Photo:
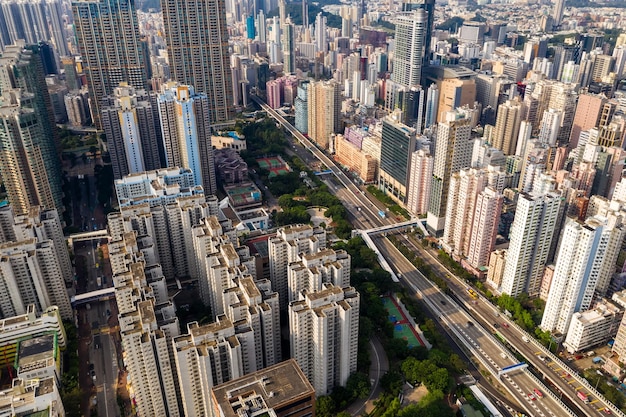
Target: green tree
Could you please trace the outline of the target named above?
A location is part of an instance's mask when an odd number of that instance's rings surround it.
[[[443,392],[447,392],[450,384],[450,377],[447,369],[443,368],[438,368],[427,376],[424,383],[429,390],[429,391],[438,390]]]
[[[352,398],[365,398],[369,395],[370,389],[370,383],[368,375],[363,373],[357,372],[350,375],[345,386],[350,393]]]
[[[386,392],[392,395],[397,395],[401,391],[403,382],[402,377],[398,372],[390,371],[381,377],[380,381],[382,389]]]
[[[316,404],[316,416],[321,417],[333,417],[335,410],[335,405],[334,401],[331,396],[321,396],[317,397]]]

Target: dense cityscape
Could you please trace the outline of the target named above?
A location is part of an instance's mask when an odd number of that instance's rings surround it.
[[[0,417],[128,416],[211,417],[549,417],[626,415],[626,46],[626,4],[619,1],[564,0],[523,2],[406,0],[297,0],[0,0]]]

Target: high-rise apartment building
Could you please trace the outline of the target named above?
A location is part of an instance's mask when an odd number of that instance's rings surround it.
[[[164,278],[154,282],[151,275],[146,273],[143,262],[129,263],[127,270],[113,275],[113,279],[119,312],[119,317],[121,341],[124,352],[124,361],[135,398],[135,403],[140,415],[157,415],[182,416],[178,403],[176,370],[172,359],[173,353],[172,340],[180,334],[179,325],[173,303],[158,299],[159,290],[164,291]],[[131,247],[126,246],[131,252],[129,256],[138,256]],[[133,244],[133,239],[129,239],[125,244]]]
[[[394,54],[394,69],[391,77],[392,81],[407,87],[419,86],[421,82],[421,75],[426,46],[431,40],[426,38],[428,29],[428,12],[422,8],[417,10],[396,15],[395,49]]]
[[[27,2],[12,0],[6,0],[0,3],[0,50],[7,46],[15,43],[19,40],[24,40],[29,44],[36,44],[42,41],[47,42],[52,41],[59,56],[68,56],[69,52],[66,33],[64,26],[62,6],[62,2],[55,0],[40,0]]]
[[[147,88],[147,74],[146,69],[149,63],[144,62],[145,56],[143,49],[146,45],[141,42],[134,0],[73,0],[72,5],[72,10],[74,17],[76,35],[89,90],[94,123],[99,128],[103,128],[100,120],[101,102],[105,96],[113,94],[114,89],[124,82],[139,90]]]
[[[444,233],[441,242],[443,248],[455,258],[472,268],[477,272],[479,268],[488,264],[490,254],[494,249],[503,197],[495,188],[489,186],[490,174],[486,169],[468,169],[452,174],[448,195]]]
[[[302,133],[308,133],[308,89],[310,85],[308,82],[300,82],[297,88],[297,96],[295,99],[294,107],[295,109],[295,125],[296,129]]]
[[[154,170],[160,168],[159,146],[161,142],[161,134],[155,96],[143,90],[138,90],[123,83],[114,89],[113,94],[102,98],[101,120],[107,139],[107,147],[111,156],[111,160],[115,179],[120,179],[130,174]]]
[[[57,211],[53,209],[48,209],[38,206],[31,206],[27,213],[16,215],[11,205],[5,205],[0,208],[0,223],[2,231],[0,233],[0,243],[6,243],[20,241],[35,238],[39,239],[40,241],[49,240],[53,242],[56,255],[61,271],[61,276],[66,283],[72,282],[73,278],[71,263],[67,246],[63,232],[61,220]]]
[[[623,237],[623,233],[619,234],[612,233],[612,228],[622,226],[615,223],[618,219],[614,219],[610,225],[605,218],[591,217],[583,223],[573,219],[568,219],[564,227],[547,302],[541,324],[543,330],[556,332],[564,334],[568,331],[573,313],[580,311],[584,311],[590,308],[596,286],[600,275],[607,272],[604,267],[605,262],[609,264],[609,272],[612,273],[615,265],[615,252],[606,250],[610,245],[610,239]]]
[[[206,95],[208,104],[206,116],[208,125],[229,120],[233,117],[233,89],[230,62],[230,55],[228,51],[228,31],[226,21],[226,10],[224,0],[161,0],[161,9],[163,14],[164,28],[172,79],[182,85],[192,86],[197,93]],[[205,187],[206,193],[213,193],[212,189]]]
[[[41,240],[33,237],[21,240],[0,244],[0,287],[3,295],[0,299],[0,310],[3,317],[10,317],[26,313],[28,305],[34,304],[37,311],[42,311],[51,306],[57,306],[63,319],[72,319],[72,311],[62,274],[62,269],[56,253],[54,242],[50,240]]]
[[[401,203],[405,203],[407,196],[407,188],[409,185],[411,158],[416,149],[416,130],[400,122],[401,116],[398,110],[383,120],[379,177],[379,183],[382,190],[393,199]]]
[[[504,198],[502,194],[490,186],[478,194],[476,201],[471,234],[469,240],[468,250],[466,254],[468,264],[476,270],[489,264],[489,257],[495,246],[496,238],[498,232],[499,220]]]
[[[308,134],[310,138],[324,149],[328,149],[331,142],[330,136],[334,133],[339,133],[341,125],[340,115],[341,101],[341,96],[340,85],[334,81],[322,81],[320,82],[310,83],[308,89]]]
[[[350,270],[351,258],[346,252],[342,250],[325,249],[314,253],[301,255],[299,260],[288,265],[288,303],[299,299],[303,290],[309,293],[320,291],[324,283],[330,283],[340,288],[346,287],[350,285]]]
[[[321,228],[317,228],[307,225],[290,225],[277,230],[276,236],[269,239],[268,242],[270,275],[272,284],[272,289],[279,294],[281,308],[287,307],[289,298],[289,270],[288,266],[292,262],[298,261],[301,254],[308,254],[315,253],[326,248],[326,235],[325,230]]]
[[[164,92],[158,96],[158,107],[160,116],[166,166],[187,168],[192,171],[197,185],[202,185],[206,194],[216,194],[216,180],[215,165],[211,140],[211,105],[209,97],[205,94],[197,93],[192,86],[173,84],[168,84]]]
[[[507,100],[506,102],[498,106],[496,122],[495,128],[493,129],[491,143],[493,147],[503,151],[505,155],[511,155],[515,154],[520,127],[522,108],[523,104],[519,101]]]
[[[408,190],[406,206],[409,211],[415,215],[421,215],[427,213],[430,198],[434,161],[433,157],[427,149],[421,149],[411,154],[411,166],[409,172]]]
[[[357,291],[351,287],[340,288],[330,284],[324,284],[321,291],[300,293],[302,298],[289,304],[289,318],[291,354],[315,389],[317,395],[328,395],[335,386],[345,386],[349,375],[356,371],[356,359],[357,355],[360,297]]]
[[[552,241],[559,232],[557,228],[561,213],[562,197],[555,193],[549,193],[542,195],[535,195],[524,193],[519,195],[510,235],[510,243],[506,256],[506,262],[499,292],[508,294],[515,297],[524,292],[532,296],[538,295],[539,293],[543,269],[546,264]]]
[[[473,144],[471,137],[471,119],[460,109],[446,113],[444,121],[439,123],[437,131],[436,147],[430,198],[427,220],[427,226],[434,234],[440,234],[444,227],[450,178],[452,174],[470,166],[472,156]]]
[[[169,279],[176,277],[189,276],[195,269],[193,238],[189,231],[193,227],[200,224],[202,219],[217,214],[217,198],[211,196],[207,198],[202,194],[186,195],[182,194],[172,201],[166,199],[157,204],[151,206],[149,202],[122,207],[120,213],[111,213],[108,217],[108,227],[112,237],[118,237],[128,232],[136,231],[153,250],[154,263],[158,263],[162,267],[164,275]]]
[[[62,174],[56,141],[57,137],[51,101],[46,86],[41,59],[36,52],[37,47],[24,48],[24,42],[5,47],[0,59],[0,175],[6,188],[9,201],[17,213],[26,213],[32,205],[39,205],[61,211],[63,207],[61,183]]]
[[[606,100],[605,95],[598,95],[587,93],[579,95],[569,140],[568,148],[573,149],[577,147],[581,132],[596,127],[599,121],[601,111]]]

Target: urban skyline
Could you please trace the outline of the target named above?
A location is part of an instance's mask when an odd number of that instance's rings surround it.
[[[8,333],[0,332],[8,372],[0,387],[15,414],[46,408],[53,416],[92,412],[104,415],[259,415],[308,417],[328,404],[329,414],[375,412],[368,395],[389,399],[388,417],[398,417],[400,408],[446,417],[458,409],[443,401],[473,355],[504,384],[525,387],[510,394],[522,413],[540,409],[552,415],[626,412],[626,402],[609,379],[622,377],[626,345],[626,177],[626,14],[615,8],[581,8],[558,0],[553,4],[489,3],[477,5],[424,1],[355,2],[334,5],[279,1],[163,0],[153,9],[132,0],[0,0],[0,175],[4,194],[0,210],[0,316]],[[381,393],[369,391],[383,382],[384,357],[390,358],[400,377],[429,391],[427,401],[401,405],[392,384]],[[494,338],[494,333],[525,358],[525,363],[554,382],[555,390],[519,371],[507,375],[515,355]],[[492,384],[482,384],[474,394],[493,413],[501,404]],[[451,350],[443,333],[473,350],[469,354]],[[29,335],[11,328],[13,318],[28,323]],[[437,320],[435,324],[415,312],[427,308]],[[565,371],[551,376],[548,358]],[[421,296],[419,302],[401,290],[403,284]],[[407,267],[393,245],[416,267]],[[594,358],[591,365],[577,361],[584,355]],[[558,392],[574,401],[556,402]],[[28,399],[17,406],[19,391]]]

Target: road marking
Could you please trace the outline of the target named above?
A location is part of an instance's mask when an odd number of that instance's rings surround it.
[[[540,351],[538,351],[534,353],[536,354],[534,355],[539,355],[543,352]]]

